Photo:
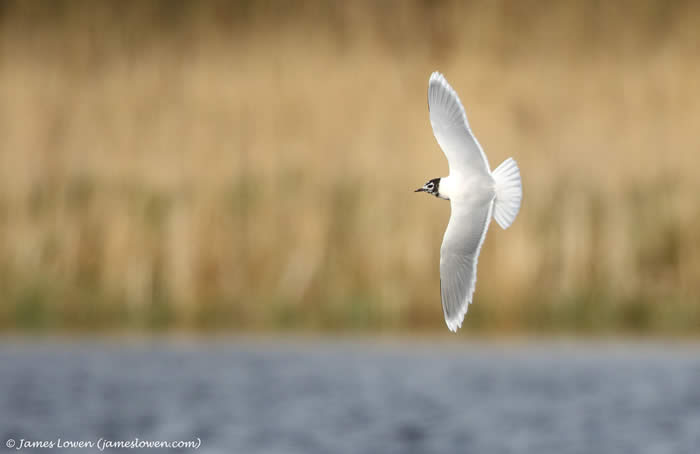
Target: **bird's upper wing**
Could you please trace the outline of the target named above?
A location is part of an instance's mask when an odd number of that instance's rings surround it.
[[[467,200],[451,201],[452,210],[441,248],[440,269],[440,278],[441,296],[445,319],[449,329],[454,332],[460,327],[472,298],[475,287],[478,256],[485,237],[491,219],[493,207],[493,198],[487,197],[478,198],[474,197]]]
[[[442,74],[434,72],[429,79],[428,100],[430,115],[430,119],[434,134],[440,146],[447,158],[451,174],[469,175],[474,173],[486,175],[490,174],[490,168],[486,157],[479,143],[472,133],[463,107],[455,90],[451,87]]]

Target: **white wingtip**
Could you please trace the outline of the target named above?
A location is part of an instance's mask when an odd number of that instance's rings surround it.
[[[445,80],[443,75],[440,72],[436,71],[431,74],[429,81],[432,81],[442,79],[443,81]]]
[[[472,290],[469,294],[465,303],[454,315],[448,316],[444,303],[444,296],[442,284],[442,279],[440,283],[441,297],[443,300],[443,307],[444,317],[446,324],[448,328],[451,332],[456,332],[461,327],[469,307],[472,301],[473,290],[474,286],[474,282],[471,283]]]
[[[512,158],[508,158],[495,169],[492,174],[495,181],[495,187],[496,197],[494,205],[494,217],[497,222],[503,229],[507,229],[514,221],[520,209],[522,197],[522,184],[519,169],[516,162]]]
[[[463,321],[467,311],[468,305],[465,305],[463,312],[461,310],[455,317],[445,320],[448,328],[452,332],[457,332],[458,329],[461,328]]]

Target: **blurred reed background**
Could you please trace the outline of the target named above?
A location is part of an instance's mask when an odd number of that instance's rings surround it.
[[[494,166],[511,155],[519,162],[524,180],[524,202],[514,226],[506,232],[492,224],[480,257],[477,290],[463,331],[496,333],[533,332],[700,334],[700,49],[700,4],[694,2],[638,1],[595,2],[487,1],[460,2],[380,1],[108,2],[108,1],[3,1],[0,5],[0,322],[1,330],[190,330],[445,331],[439,296],[439,250],[450,204],[411,192],[429,179],[447,174],[447,164],[431,133],[426,102],[427,79],[434,69],[443,72],[461,96],[473,128]]]

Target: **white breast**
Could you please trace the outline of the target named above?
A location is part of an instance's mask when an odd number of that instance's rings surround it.
[[[441,178],[439,188],[439,192],[442,197],[449,200],[461,200],[465,198],[470,198],[487,199],[492,200],[495,195],[495,183],[493,179],[490,175],[486,177],[476,176],[466,179],[456,175]]]

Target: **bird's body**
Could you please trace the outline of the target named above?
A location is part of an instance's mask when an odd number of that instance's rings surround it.
[[[447,200],[454,201],[471,201],[476,202],[476,199],[488,198],[488,202],[492,201],[495,196],[495,183],[491,175],[470,177],[464,177],[460,175],[456,175],[451,177],[449,176],[440,178],[440,195]]]
[[[441,297],[446,322],[450,330],[455,331],[460,327],[472,298],[475,286],[478,256],[492,217],[505,229],[513,222],[519,210],[522,196],[522,190],[519,170],[514,160],[508,159],[492,172],[482,148],[472,133],[463,107],[456,93],[440,73],[432,73],[429,81],[428,98],[431,124],[436,138],[448,161],[450,169],[449,176],[430,180],[416,192],[427,192],[441,198],[450,200],[452,212],[443,240],[440,262]]]

